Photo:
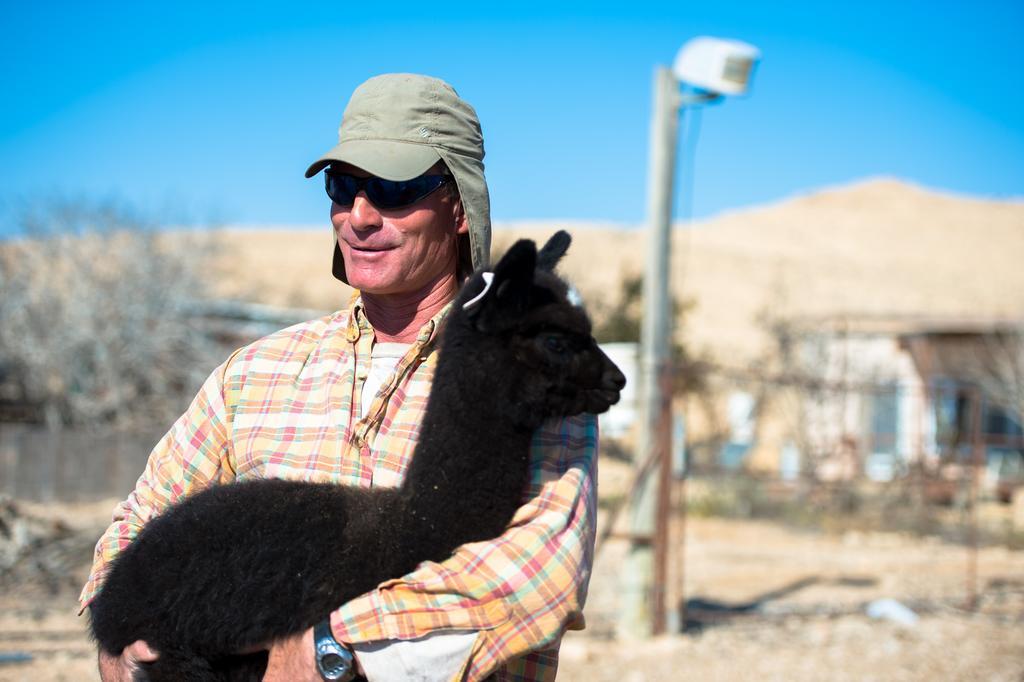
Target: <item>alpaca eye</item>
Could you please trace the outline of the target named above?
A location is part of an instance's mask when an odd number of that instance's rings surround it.
[[[544,337],[544,345],[546,349],[552,352],[560,354],[566,352],[567,346],[561,337],[553,335]]]

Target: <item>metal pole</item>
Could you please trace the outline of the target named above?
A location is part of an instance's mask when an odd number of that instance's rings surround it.
[[[668,399],[658,378],[668,369],[670,325],[669,270],[671,244],[671,218],[678,129],[678,112],[680,104],[679,83],[668,67],[657,67],[654,74],[653,105],[650,135],[648,193],[648,254],[644,283],[644,314],[641,340],[640,387],[641,418],[635,464],[640,467],[660,441],[658,434],[664,402]],[[620,634],[627,637],[648,637],[653,633],[652,608],[654,561],[652,542],[655,532],[657,491],[661,468],[653,466],[641,483],[640,492],[631,511],[631,545],[623,570],[623,605],[619,627]],[[668,451],[662,451],[661,456],[668,457]]]

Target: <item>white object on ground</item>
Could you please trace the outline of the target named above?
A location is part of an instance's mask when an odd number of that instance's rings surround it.
[[[866,614],[870,617],[876,619],[885,619],[906,627],[913,627],[917,625],[919,618],[917,614],[906,606],[898,601],[890,598],[886,598],[873,601],[866,606]]]

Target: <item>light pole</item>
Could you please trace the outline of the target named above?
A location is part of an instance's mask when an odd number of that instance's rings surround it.
[[[640,420],[635,465],[642,480],[631,511],[630,551],[623,569],[623,605],[619,626],[621,636],[644,637],[663,632],[665,625],[664,589],[666,569],[671,433],[671,300],[669,288],[669,268],[671,253],[671,223],[680,113],[690,106],[717,101],[725,95],[745,94],[760,55],[756,47],[737,41],[701,37],[690,40],[679,50],[672,69],[659,65],[655,70],[649,154],[648,200],[648,254],[644,282],[644,315],[641,333],[640,382]]]

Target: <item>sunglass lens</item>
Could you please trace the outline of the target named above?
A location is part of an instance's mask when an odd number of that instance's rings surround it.
[[[325,184],[327,193],[333,202],[343,207],[352,206],[359,191],[364,189],[369,200],[374,206],[383,209],[394,209],[412,205],[437,189],[447,181],[446,176],[422,176],[404,181],[392,181],[374,177],[368,178],[358,178],[347,174],[327,172],[325,176]]]
[[[359,181],[353,176],[344,174],[327,172],[325,176],[326,191],[331,200],[340,206],[351,206],[359,189]]]
[[[404,181],[391,181],[378,178],[367,184],[367,195],[371,202],[382,208],[396,208],[411,205],[429,193],[427,178],[423,176]]]

